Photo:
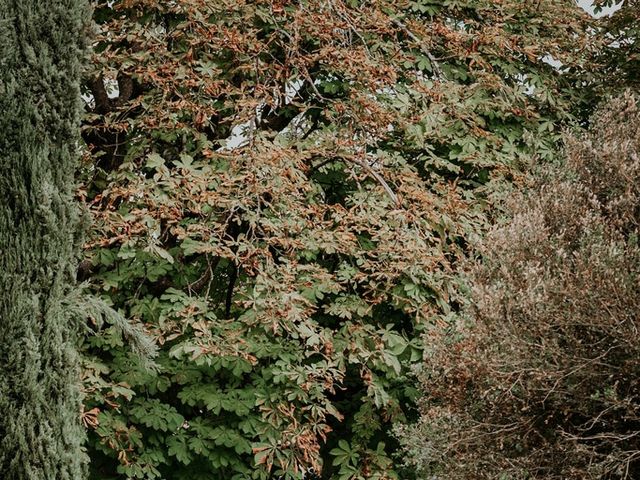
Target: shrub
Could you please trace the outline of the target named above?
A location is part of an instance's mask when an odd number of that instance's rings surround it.
[[[481,261],[467,264],[472,300],[448,331],[434,330],[427,341],[432,345],[419,375],[425,392],[420,423],[399,432],[409,452],[409,462],[417,465],[425,477],[456,479],[482,478],[609,479],[639,478],[640,472],[640,306],[640,249],[638,245],[640,166],[640,111],[636,98],[629,94],[612,102],[595,116],[592,128],[581,138],[567,140],[566,163],[546,170],[528,192],[512,200],[510,223],[496,226],[478,248]]]

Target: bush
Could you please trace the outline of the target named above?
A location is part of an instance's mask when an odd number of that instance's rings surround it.
[[[467,479],[472,478],[619,479],[640,477],[640,266],[640,248],[638,244],[640,180],[640,111],[636,97],[628,94],[599,111],[590,130],[581,138],[567,140],[566,163],[546,170],[529,192],[512,200],[510,223],[496,227],[479,247],[480,262],[470,262],[467,269],[472,301],[447,332],[434,330],[427,341],[432,345],[419,375],[425,392],[420,423],[398,432],[409,453],[409,462],[419,467],[425,478]]]

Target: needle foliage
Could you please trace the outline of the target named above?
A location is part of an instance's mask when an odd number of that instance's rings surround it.
[[[81,480],[86,474],[86,456],[81,448],[85,435],[81,423],[80,373],[77,352],[79,325],[66,311],[65,302],[75,282],[75,273],[80,245],[80,214],[73,197],[75,170],[77,166],[80,117],[80,78],[88,11],[84,1],[54,1],[46,2],[1,0],[0,5],[0,388],[0,468],[3,478],[14,480]]]

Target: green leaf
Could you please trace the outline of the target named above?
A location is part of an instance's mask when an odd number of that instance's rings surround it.
[[[152,169],[157,169],[157,168],[165,165],[165,160],[158,154],[154,152],[148,155],[147,154],[147,158],[146,167]]]

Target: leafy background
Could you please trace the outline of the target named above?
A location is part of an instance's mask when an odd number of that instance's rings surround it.
[[[91,478],[243,479],[300,478],[373,479],[413,478],[394,458],[399,443],[391,433],[392,424],[416,419],[418,391],[410,371],[423,360],[424,332],[447,325],[465,295],[455,269],[471,243],[487,228],[495,199],[510,184],[520,184],[522,168],[553,156],[561,142],[561,130],[584,120],[598,92],[584,86],[584,72],[598,48],[598,39],[587,34],[593,22],[573,1],[298,1],[118,0],[98,3],[93,14],[97,29],[92,67],[84,84],[87,108],[82,132],[87,145],[80,192],[94,220],[79,275],[94,293],[147,332],[160,349],[153,363],[132,353],[120,327],[94,321],[84,344],[85,425],[90,429]],[[550,55],[562,64],[561,71],[544,60]]]

